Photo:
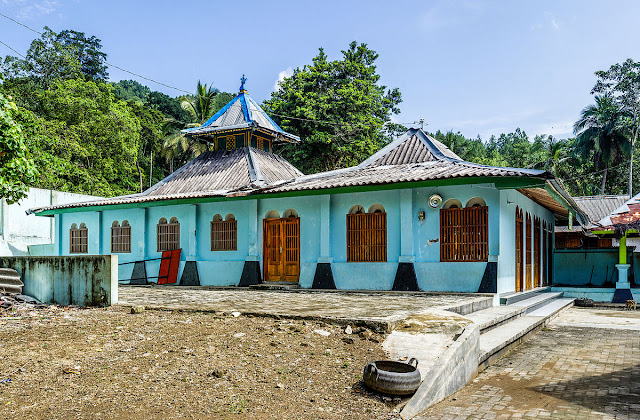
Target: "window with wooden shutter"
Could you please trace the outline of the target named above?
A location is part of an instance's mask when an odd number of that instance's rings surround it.
[[[379,211],[374,213],[363,213],[347,214],[347,262],[387,262],[387,237],[386,212]]]
[[[172,217],[168,224],[165,218],[161,218],[157,226],[157,252],[180,249],[180,225],[177,218]]]
[[[463,262],[484,261],[488,261],[488,207],[479,207],[457,208],[440,209],[440,227],[441,233],[440,260],[443,262]]]
[[[220,215],[215,215],[211,223],[211,251],[224,251],[237,250],[237,222],[233,214],[228,214],[223,221]]]
[[[124,220],[121,225],[116,221],[112,222],[111,235],[111,253],[131,253],[131,228],[127,220]]]
[[[85,224],[81,223],[79,229],[75,223],[71,225],[70,234],[70,253],[88,253],[88,230]]]

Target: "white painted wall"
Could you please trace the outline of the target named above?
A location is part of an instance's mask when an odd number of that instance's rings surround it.
[[[31,208],[93,200],[100,197],[49,190],[45,189],[31,188],[27,197],[14,204],[9,205],[4,199],[0,199],[0,256],[8,256],[29,255],[28,246],[38,244],[49,244],[54,242],[54,217],[38,217],[34,215],[27,215],[26,211]]]

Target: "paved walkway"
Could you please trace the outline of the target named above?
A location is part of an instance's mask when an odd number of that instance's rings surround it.
[[[433,294],[394,292],[349,293],[300,291],[296,292],[267,291],[240,289],[209,289],[182,287],[151,287],[119,286],[119,305],[141,305],[150,308],[219,311],[228,312],[237,311],[245,313],[300,317],[359,319],[386,322],[392,322],[404,319],[412,315],[457,306],[479,300],[491,298],[466,294]],[[438,322],[442,319],[433,319]]]
[[[640,419],[640,311],[634,313],[608,310],[573,308],[562,314],[545,329],[480,374],[470,385],[424,413],[420,418],[437,419],[454,419],[551,418],[574,419]],[[607,324],[606,319],[613,320]]]

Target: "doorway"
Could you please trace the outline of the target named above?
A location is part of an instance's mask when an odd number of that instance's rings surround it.
[[[264,219],[263,224],[263,251],[264,259],[263,263],[264,281],[275,281],[298,282],[300,273],[300,217],[289,216],[291,217],[271,219]]]

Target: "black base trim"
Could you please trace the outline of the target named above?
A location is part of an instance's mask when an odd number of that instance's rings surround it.
[[[259,261],[245,261],[238,287],[247,287],[252,285],[261,284],[262,282]]]
[[[146,270],[145,261],[139,261],[135,262],[130,281],[130,285],[144,285],[148,284]]]
[[[418,291],[420,290],[417,282],[417,278],[414,265],[413,263],[409,263],[401,262],[398,266],[394,282],[392,289],[394,291]]]
[[[313,281],[312,286],[313,289],[336,289],[336,287],[330,263],[317,263]]]
[[[481,283],[478,290],[478,293],[497,293],[497,262],[488,262],[485,269]]]
[[[200,286],[199,273],[198,275],[197,265],[195,261],[186,261],[185,265],[179,285],[182,286]]]
[[[630,289],[616,289],[612,300],[612,303],[626,303],[627,300],[633,300],[633,297],[631,292]]]

